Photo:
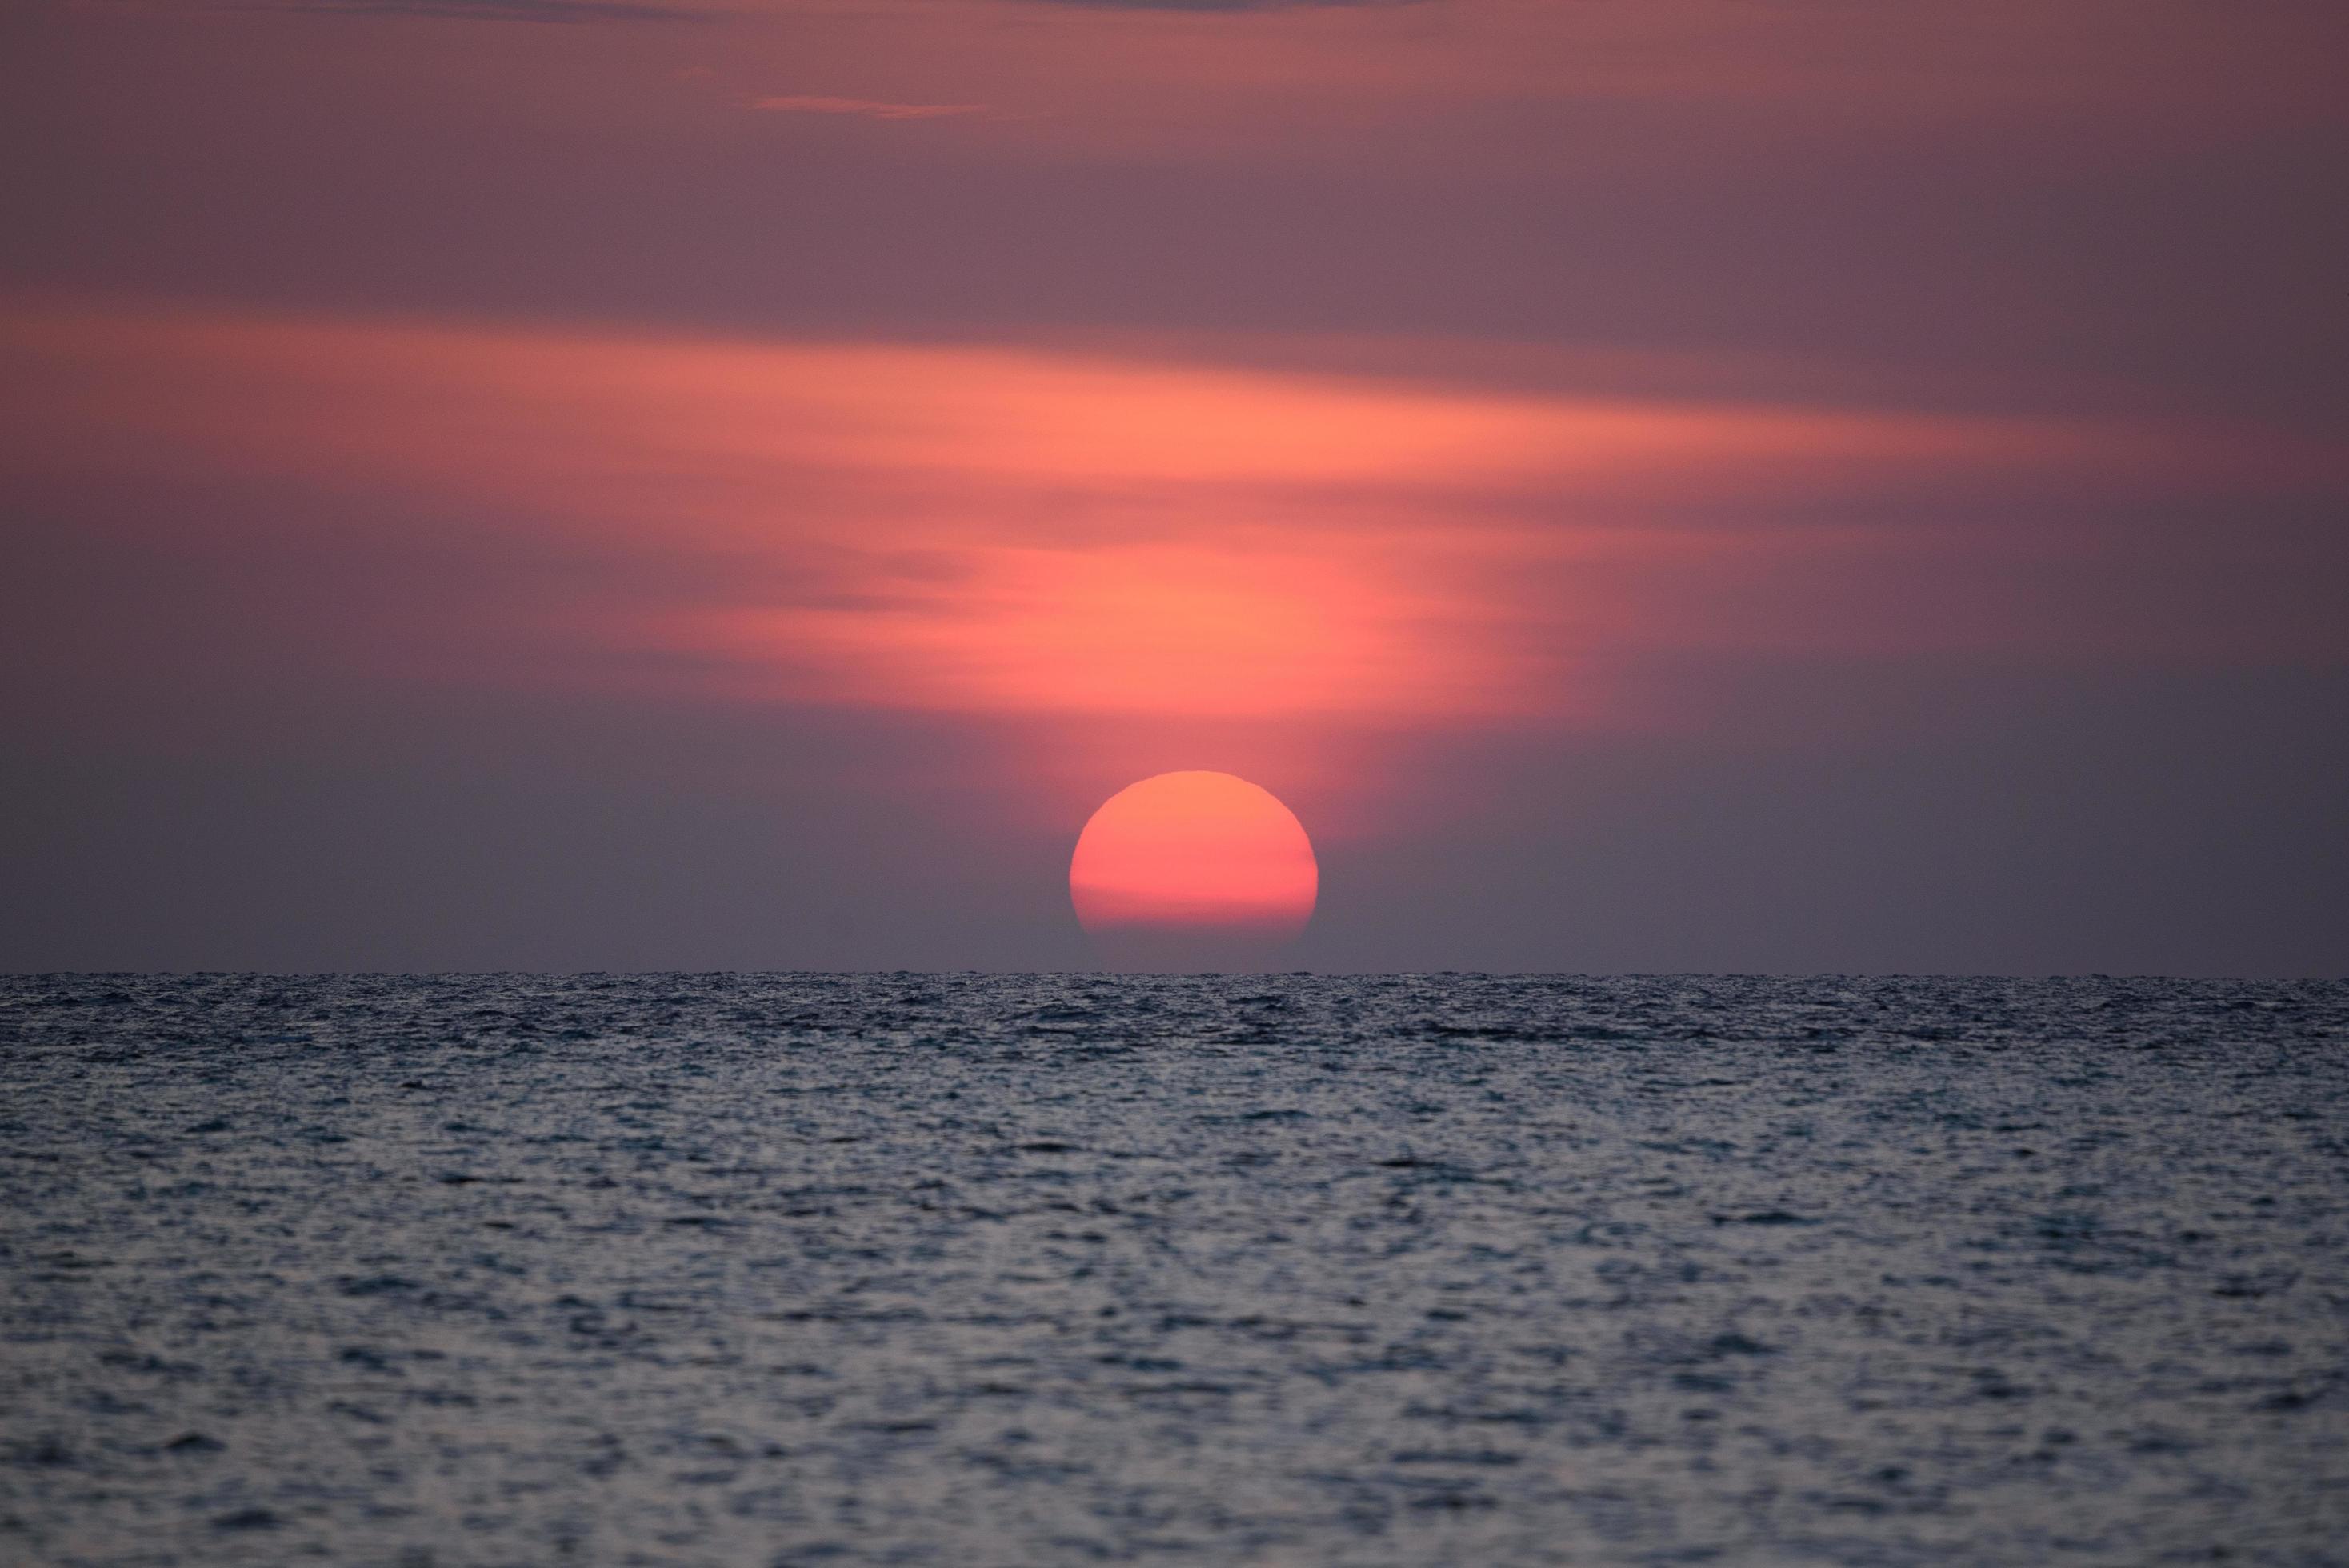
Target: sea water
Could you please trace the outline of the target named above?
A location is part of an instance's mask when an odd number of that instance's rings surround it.
[[[0,1562],[32,1563],[2349,1563],[2349,985],[2125,981],[899,976],[20,977],[0,980]]]

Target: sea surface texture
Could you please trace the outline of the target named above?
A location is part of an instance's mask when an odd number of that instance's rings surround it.
[[[16,1563],[679,1564],[2349,1563],[2349,985],[2093,981],[681,976],[0,978],[0,1563]]]

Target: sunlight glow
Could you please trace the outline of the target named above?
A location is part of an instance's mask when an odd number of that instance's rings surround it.
[[[0,311],[0,353],[23,395],[0,400],[24,462],[210,472],[224,483],[291,484],[326,499],[299,549],[442,550],[477,560],[556,562],[536,600],[500,603],[497,641],[538,649],[525,678],[637,684],[726,697],[961,713],[1370,722],[1579,717],[1607,708],[1603,672],[1630,655],[1684,649],[1919,638],[1927,628],[1816,617],[1803,608],[1828,568],[1947,547],[1930,530],[1885,531],[1854,520],[1885,484],[2145,459],[2146,444],[2058,423],[1599,395],[1026,347],[837,341],[738,341],[324,317],[20,308]],[[363,542],[367,517],[397,510],[409,534]],[[510,682],[525,669],[474,664],[451,678]],[[386,656],[429,659],[432,645],[409,637]]]

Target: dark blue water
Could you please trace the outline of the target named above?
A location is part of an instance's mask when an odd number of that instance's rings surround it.
[[[2103,982],[976,977],[0,979],[0,1560],[10,1563],[2349,1563],[2349,985]]]

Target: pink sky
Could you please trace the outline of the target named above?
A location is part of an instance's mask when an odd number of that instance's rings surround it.
[[[678,824],[728,811],[822,839],[874,804],[904,830],[788,878],[766,947],[730,923],[710,963],[1081,963],[1064,916],[1030,896],[1093,803],[1145,771],[1230,768],[1274,788],[1334,854],[1309,958],[1339,965],[2255,967],[2322,965],[2345,932],[2341,830],[2313,793],[2343,709],[2349,482],[2334,190],[2349,139],[2338,6],[1971,4],[1935,9],[1461,0],[1202,9],[1000,0],[607,6],[547,1],[236,7],[43,1],[0,21],[0,116],[14,226],[0,244],[0,499],[18,542],[5,703],[46,823],[5,852],[51,881],[173,844],[151,802],[165,772],[240,779],[190,834],[268,836],[254,796],[316,775],[305,809],[329,818],[359,754],[418,781],[411,836],[460,842],[508,830],[459,799],[491,777],[629,799],[595,849],[685,888],[736,873]],[[1,934],[26,962],[692,962],[694,941],[612,902],[474,931],[465,870],[411,856],[405,925],[326,898],[310,947],[256,913],[219,941],[88,894],[65,923]],[[2051,805],[2087,820],[2088,864],[2045,854]],[[658,759],[683,725],[761,753]],[[577,735],[664,733],[599,771]],[[2236,762],[2180,772],[2176,736],[2201,733]],[[1736,924],[1772,884],[1806,914]],[[2282,864],[2292,934],[2253,906]],[[2109,869],[2149,863],[2156,915]],[[1609,925],[1591,879],[1640,889]],[[1945,797],[1951,754],[1981,776]]]

